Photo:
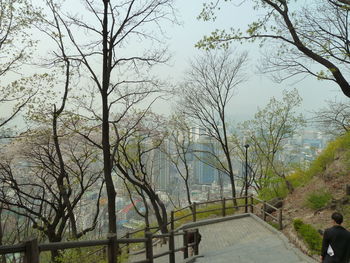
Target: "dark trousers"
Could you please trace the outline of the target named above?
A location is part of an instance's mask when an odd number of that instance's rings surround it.
[[[328,255],[326,255],[322,262],[323,263],[348,263],[345,261],[341,261],[337,260],[334,256],[332,257]]]

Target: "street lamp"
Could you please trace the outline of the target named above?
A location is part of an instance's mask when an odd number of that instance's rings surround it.
[[[245,144],[244,146],[246,150],[245,153],[245,213],[249,212],[248,211],[248,152],[249,144]]]

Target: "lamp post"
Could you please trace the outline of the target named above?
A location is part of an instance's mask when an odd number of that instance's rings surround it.
[[[248,211],[248,152],[249,144],[246,144],[244,145],[245,149],[245,213],[249,212]]]

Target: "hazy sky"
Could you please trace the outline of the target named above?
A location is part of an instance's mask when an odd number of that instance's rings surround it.
[[[297,88],[303,99],[303,111],[308,112],[320,108],[326,99],[333,99],[336,97],[343,100],[347,100],[338,87],[333,82],[319,81],[315,78],[309,77],[299,83],[295,83],[296,79],[291,80],[278,84],[270,80],[268,75],[258,75],[256,69],[257,59],[260,53],[266,50],[247,44],[242,45],[234,44],[234,47],[240,50],[247,50],[249,54],[248,81],[239,86],[236,96],[232,98],[231,108],[232,118],[239,120],[252,117],[258,106],[262,107],[266,104],[271,96],[280,98],[283,89],[288,89]],[[251,6],[246,5],[239,7],[234,7],[230,5],[223,6],[222,11],[216,22],[203,22],[196,19],[201,10],[203,1],[199,0],[177,0],[177,6],[180,15],[179,18],[183,22],[183,26],[173,27],[169,28],[168,33],[171,38],[170,43],[170,47],[174,55],[173,60],[175,66],[171,69],[171,77],[180,79],[184,71],[188,65],[188,60],[199,52],[194,46],[196,42],[205,35],[208,35],[216,28],[222,29],[231,27],[244,26],[254,18],[253,12]]]
[[[347,100],[338,87],[333,82],[319,81],[314,78],[309,77],[302,81],[295,84],[296,79],[279,84],[271,81],[268,75],[258,75],[256,67],[260,53],[266,50],[257,48],[257,45],[247,44],[242,45],[236,44],[232,47],[240,51],[249,51],[249,65],[247,68],[247,81],[239,86],[235,96],[233,98],[229,110],[230,118],[238,122],[244,119],[251,118],[256,111],[258,107],[263,107],[268,101],[270,97],[274,96],[280,99],[283,89],[288,89],[297,88],[303,99],[303,106],[302,111],[306,113],[318,109],[324,105],[326,99],[338,99]],[[232,27],[245,27],[257,14],[253,12],[252,7],[247,5],[236,7],[229,5],[223,6],[216,23],[196,20],[202,8],[203,0],[176,0],[176,7],[178,10],[178,17],[182,25],[167,25],[165,29],[169,38],[167,42],[172,55],[172,59],[169,66],[160,68],[158,73],[162,78],[170,79],[173,83],[180,82],[189,64],[189,60],[200,53],[198,49],[194,47],[195,43],[205,35],[209,35],[216,28],[222,29]],[[170,102],[157,103],[155,110],[164,113],[170,113]],[[42,3],[42,0],[34,0],[35,3]],[[72,0],[67,0],[65,3],[70,5]],[[75,10],[75,6],[72,1],[72,10]]]

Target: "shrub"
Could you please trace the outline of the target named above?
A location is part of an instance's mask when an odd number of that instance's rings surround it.
[[[297,167],[294,172],[287,176],[287,179],[292,183],[293,187],[297,187],[302,186],[306,184],[315,176],[321,173],[325,170],[328,165],[334,161],[334,157],[337,151],[350,149],[350,132],[346,134],[338,137],[334,140],[328,143],[327,147],[323,150],[321,154],[315,159],[307,169],[304,169],[300,167]],[[277,197],[284,197],[288,194],[288,190],[285,184],[282,179],[277,177],[273,175],[269,175],[264,183],[264,187],[259,191],[259,197],[263,199],[268,200]],[[348,160],[345,164],[350,170],[350,150],[345,153],[346,158],[344,158]]]
[[[309,169],[306,172],[306,177],[310,178],[310,179],[314,176],[320,173],[326,169],[327,165],[331,163],[334,159],[335,154],[337,151],[345,149],[346,150],[350,148],[350,133],[346,134],[338,137],[334,140],[330,142],[327,146],[311,165]]]
[[[306,205],[310,208],[314,210],[317,210],[325,207],[329,202],[332,198],[332,196],[329,192],[323,191],[321,192],[314,192],[308,195],[306,202]]]
[[[322,238],[320,234],[318,232],[312,225],[303,223],[304,222],[300,219],[295,219],[293,223],[294,228],[298,234],[305,242],[308,246],[312,254],[320,254],[321,250],[322,242]]]
[[[298,232],[303,224],[303,221],[300,219],[295,219],[293,222],[294,229]]]
[[[330,163],[334,161],[334,157],[337,151],[346,150],[350,149],[350,132],[346,134],[338,137],[334,140],[328,143],[327,147],[323,150],[321,154],[311,163],[310,167],[306,169],[298,168],[291,174],[286,178],[291,181],[293,186],[296,187],[304,185],[310,181],[313,177],[323,172]],[[345,153],[346,158],[345,159],[349,160],[350,154],[350,150]],[[350,161],[346,161],[345,165],[350,168]]]
[[[264,186],[260,191],[259,189],[258,196],[259,198],[265,200],[270,200],[274,198],[285,198],[288,194],[288,189],[287,189],[285,181],[281,178],[275,175],[273,176],[268,177],[270,178],[265,179]]]
[[[73,263],[77,262],[96,263],[106,263],[106,259],[104,259],[104,252],[102,248],[103,247],[93,247],[91,248],[85,248],[67,249],[63,250],[59,258],[57,258],[57,262],[62,263]]]
[[[214,204],[207,204],[205,205],[197,204],[197,216],[196,214],[197,220],[198,220],[215,217],[220,217],[222,214],[222,205],[221,201],[217,203],[219,204],[212,203]],[[186,223],[193,222],[192,211],[188,208],[188,209],[180,211],[175,212],[175,219],[180,217],[183,218],[175,222],[175,228],[176,228]],[[233,215],[236,211],[232,206],[234,205],[233,204],[231,200],[227,200],[226,203],[226,215]],[[238,205],[242,205],[244,204],[244,200],[242,199],[238,199],[237,201]],[[210,211],[206,212],[208,211],[206,210],[212,210]]]
[[[280,230],[280,227],[278,223],[272,222],[268,222],[268,224],[275,228],[275,229]]]

